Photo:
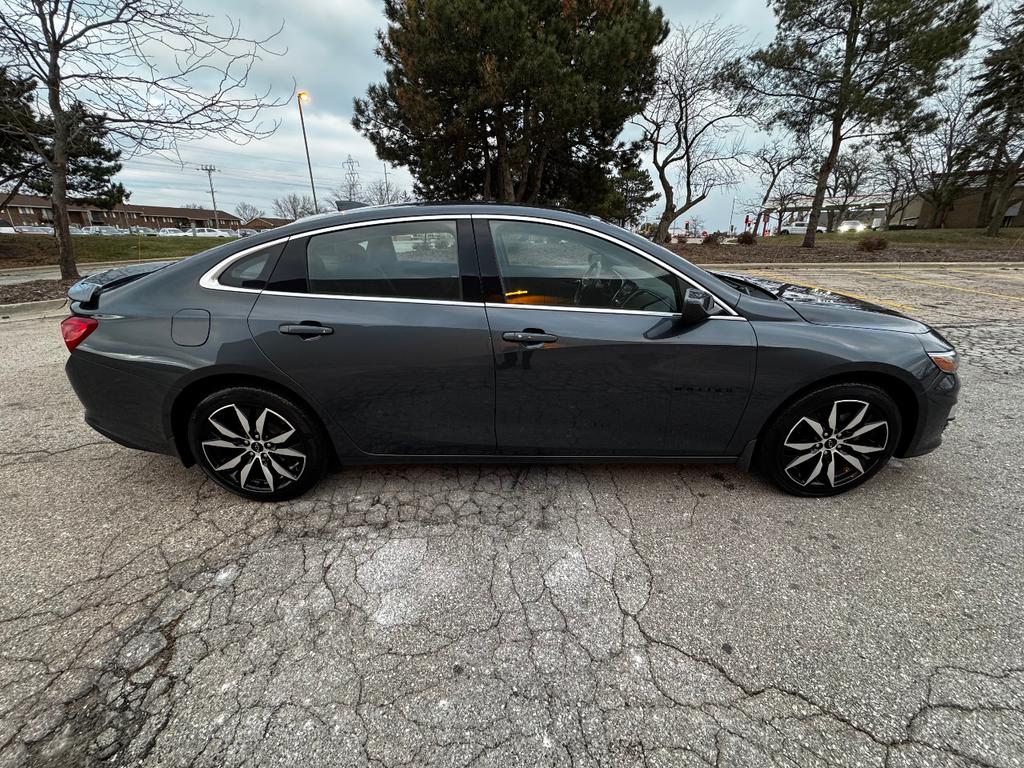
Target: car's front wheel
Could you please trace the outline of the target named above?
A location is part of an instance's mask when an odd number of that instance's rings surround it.
[[[209,395],[195,407],[188,424],[188,441],[196,461],[210,478],[223,487],[243,497],[266,501],[279,501],[297,497],[313,487],[323,475],[327,462],[327,439],[317,421],[304,407],[274,392],[255,387],[231,387]]]
[[[902,423],[899,410],[892,398],[881,388],[867,384],[841,384],[826,386],[801,397],[782,411],[768,427],[760,444],[760,465],[777,485],[787,492],[802,496],[829,496],[845,492],[865,482],[882,468],[892,456],[900,437]]]

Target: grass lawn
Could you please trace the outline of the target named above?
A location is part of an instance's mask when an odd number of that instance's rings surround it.
[[[104,236],[74,236],[75,260],[80,264],[109,261],[172,258],[179,258],[234,241],[220,238]],[[56,264],[56,246],[54,238],[46,235],[0,235],[0,268]]]

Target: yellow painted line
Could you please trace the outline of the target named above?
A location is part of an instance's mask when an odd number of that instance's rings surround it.
[[[923,280],[873,271],[858,270],[854,269],[853,271],[858,273],[872,276],[904,281],[922,285],[925,285],[992,297],[1024,302],[1024,296],[1010,295],[978,290],[977,289],[965,288],[936,281]]]
[[[804,282],[799,282],[787,276],[774,273],[765,272],[758,270],[757,274],[763,275],[771,279],[779,280],[785,283],[807,288],[835,293],[859,300],[870,302],[900,310],[913,310],[912,306],[889,301],[877,297],[861,295],[844,291],[838,291],[834,289]]]
[[[974,270],[963,268],[957,268],[949,271],[959,274],[963,274],[971,277],[978,278],[986,277],[998,280],[1010,279],[1019,281],[1024,280],[1024,271],[1014,268],[1003,270]]]

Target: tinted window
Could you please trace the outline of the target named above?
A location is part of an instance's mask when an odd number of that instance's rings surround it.
[[[443,300],[459,300],[461,296],[457,247],[456,226],[454,222],[424,221],[407,223],[383,224],[316,235],[309,239],[306,256],[310,292],[324,294]]]
[[[675,276],[647,259],[601,238],[578,231],[555,226],[514,221],[492,221],[490,226],[504,289],[506,302],[544,305],[666,312],[678,312],[677,281]]]
[[[275,254],[280,250],[280,246],[272,246],[244,257],[233,263],[218,276],[218,281],[221,285],[241,288],[264,289]]]

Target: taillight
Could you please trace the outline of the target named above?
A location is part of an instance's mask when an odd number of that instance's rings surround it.
[[[69,352],[74,350],[93,330],[98,327],[98,320],[91,317],[70,316],[61,322],[61,332],[64,340]]]

